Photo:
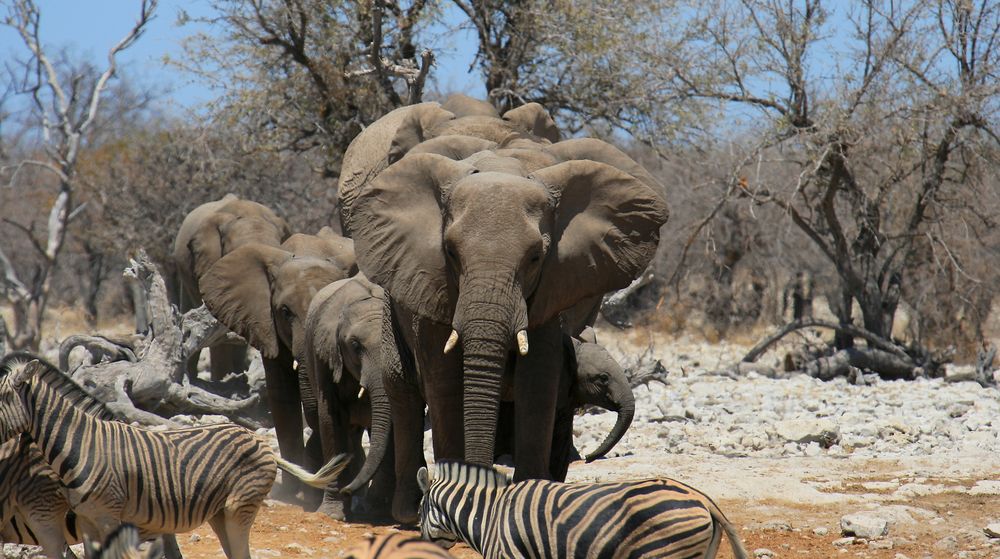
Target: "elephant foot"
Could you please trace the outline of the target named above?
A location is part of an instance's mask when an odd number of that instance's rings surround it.
[[[350,507],[350,498],[345,499],[335,498],[324,498],[316,512],[321,513],[335,520],[342,521],[346,520]]]
[[[404,492],[396,492],[393,498],[392,509],[392,516],[395,521],[404,525],[415,525],[419,519],[419,511],[420,497]]]

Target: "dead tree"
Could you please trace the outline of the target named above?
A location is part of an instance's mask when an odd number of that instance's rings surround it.
[[[101,96],[117,68],[117,56],[134,44],[144,31],[156,8],[157,0],[141,0],[139,17],[130,31],[108,52],[106,68],[94,81],[89,91],[76,91],[80,84],[85,82],[78,76],[66,84],[43,49],[40,37],[40,11],[32,0],[16,0],[10,4],[2,23],[14,29],[30,53],[30,59],[25,69],[30,81],[22,92],[30,95],[35,109],[41,116],[40,130],[46,157],[21,161],[12,171],[10,182],[15,183],[21,170],[26,167],[40,168],[53,174],[57,179],[58,191],[49,212],[43,240],[38,238],[33,228],[5,218],[6,223],[27,235],[41,262],[30,281],[22,277],[0,247],[0,295],[10,303],[13,311],[13,331],[7,333],[9,345],[15,350],[26,348],[38,351],[42,333],[42,320],[49,298],[53,277],[70,222],[83,209],[84,205],[74,205],[73,196],[78,185],[77,166],[81,142],[97,117]]]
[[[162,423],[161,416],[168,418],[178,414],[217,414],[252,429],[263,427],[258,418],[260,410],[258,394],[239,400],[227,398],[190,384],[185,379],[187,357],[226,336],[234,336],[202,306],[182,314],[168,300],[164,280],[141,249],[124,273],[128,281],[136,282],[143,290],[149,306],[149,333],[135,344],[134,359],[84,365],[72,372],[72,377],[123,418],[142,423]],[[64,343],[64,349],[70,349],[81,342],[102,352],[113,351],[114,342],[102,337],[77,337]],[[119,346],[116,350],[127,356],[126,348]]]

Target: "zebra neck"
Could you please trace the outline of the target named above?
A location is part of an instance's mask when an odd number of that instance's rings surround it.
[[[79,459],[74,455],[80,451],[79,445],[73,443],[89,425],[99,421],[78,409],[44,382],[32,382],[26,400],[30,423],[29,434],[42,453],[46,461],[62,479],[66,473]]]
[[[484,543],[488,538],[487,530],[498,522],[497,515],[497,505],[506,489],[506,487],[468,486],[464,492],[465,499],[459,502],[456,511],[454,532],[464,541],[477,552],[483,555]]]

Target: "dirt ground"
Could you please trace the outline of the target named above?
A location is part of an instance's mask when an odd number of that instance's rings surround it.
[[[709,457],[690,459],[680,456],[615,458],[588,464],[573,464],[570,479],[591,481],[648,477],[657,473],[689,482],[714,497],[737,527],[750,556],[766,557],[765,548],[773,558],[810,557],[856,557],[898,559],[1000,557],[1000,545],[986,536],[982,528],[1000,518],[999,495],[978,493],[973,487],[979,480],[1000,479],[1000,464],[996,458],[985,454],[914,459],[862,460],[822,457],[777,459]],[[338,557],[367,535],[403,529],[397,526],[337,522],[319,514],[303,512],[299,507],[270,500],[259,516],[250,541],[254,557]],[[891,520],[888,536],[878,540],[833,543],[842,539],[840,517],[872,508]],[[207,526],[177,537],[185,557],[193,559],[222,557],[217,540]],[[458,558],[474,558],[479,556],[463,545],[451,551]],[[726,544],[720,557],[733,557]]]

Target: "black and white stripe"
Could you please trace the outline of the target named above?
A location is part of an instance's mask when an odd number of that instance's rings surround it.
[[[454,557],[440,547],[432,543],[423,540],[415,534],[391,533],[367,538],[365,542],[351,549],[344,559],[449,559]]]
[[[249,531],[260,505],[272,487],[278,466],[313,486],[322,488],[335,478],[347,463],[346,456],[337,456],[314,476],[279,458],[264,440],[240,426],[225,424],[161,431],[153,431],[91,417],[72,404],[57,386],[50,385],[44,374],[47,367],[37,362],[15,366],[0,379],[0,443],[25,432],[37,444],[44,459],[67,488],[81,527],[88,533],[105,537],[125,519],[148,533],[175,533],[189,531],[208,521],[218,536],[228,558],[249,559]]]
[[[670,479],[661,478],[629,482],[589,484],[531,480],[515,483],[493,468],[454,462],[438,463],[434,479],[429,481],[426,468],[418,476],[424,492],[420,523],[423,538],[445,543],[462,540],[488,559],[519,557],[599,559],[639,558],[710,559],[716,557],[724,531],[737,559],[747,558],[732,526],[711,499],[692,487]]]

